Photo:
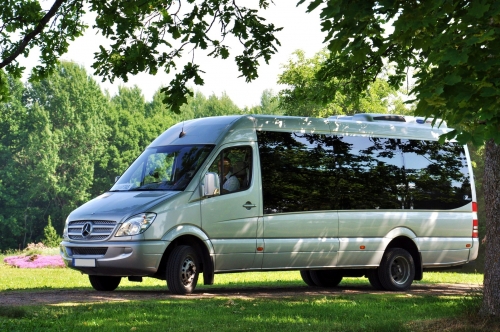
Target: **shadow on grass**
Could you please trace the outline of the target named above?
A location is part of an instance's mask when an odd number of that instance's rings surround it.
[[[386,331],[498,331],[498,325],[491,325],[495,322],[464,315],[464,311],[472,312],[477,305],[477,298],[466,296],[459,297],[418,295],[380,292],[372,294],[363,293],[357,294],[336,293],[327,295],[300,295],[290,298],[253,298],[223,297],[201,298],[171,297],[137,301],[96,303],[87,303],[78,305],[34,306],[22,307],[26,311],[19,316],[11,315],[2,322],[0,316],[0,326],[9,331],[26,331],[35,328],[39,330],[70,330],[74,332],[95,329],[102,331],[190,331],[199,329],[223,331],[245,330],[274,331]]]

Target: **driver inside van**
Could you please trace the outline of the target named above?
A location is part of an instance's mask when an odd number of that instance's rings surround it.
[[[236,176],[233,176],[231,169],[231,160],[227,157],[223,157],[223,165],[221,165],[220,158],[218,163],[219,173],[221,178],[222,184],[222,191],[221,189],[222,194],[238,190],[240,187],[239,181]]]

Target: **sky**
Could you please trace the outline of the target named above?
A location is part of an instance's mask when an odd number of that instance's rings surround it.
[[[274,0],[275,4],[271,4],[269,8],[260,14],[273,24],[284,29],[276,35],[282,44],[267,65],[263,60],[258,71],[259,77],[250,83],[246,83],[245,79],[240,77],[234,59],[236,52],[231,52],[229,59],[224,60],[216,59],[196,53],[195,61],[200,65],[203,71],[204,86],[195,86],[193,82],[191,87],[207,96],[214,94],[219,97],[225,92],[240,108],[259,105],[262,92],[266,89],[271,89],[275,94],[284,87],[276,83],[278,76],[283,70],[282,66],[292,57],[293,52],[299,49],[304,51],[307,57],[311,57],[323,48],[324,33],[320,30],[319,10],[306,14],[306,3],[296,8],[297,0]],[[106,47],[106,40],[89,27],[84,35],[71,43],[67,54],[63,55],[61,59],[75,62],[82,65],[91,76],[94,71],[91,67],[95,53],[101,44]],[[130,76],[127,83],[117,79],[112,83],[107,81],[103,83],[101,77],[95,77],[96,81],[100,83],[103,89],[108,91],[112,95],[116,94],[120,85],[131,86],[137,85],[143,93],[146,100],[150,101],[153,95],[160,87],[168,85],[173,76],[160,71],[154,76],[147,74],[140,74],[136,76]],[[27,74],[32,66],[36,64],[35,56],[26,60],[21,58],[21,63],[29,69],[24,73]],[[192,55],[188,55],[190,59]]]

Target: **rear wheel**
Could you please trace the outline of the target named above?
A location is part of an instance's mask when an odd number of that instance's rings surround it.
[[[310,273],[311,280],[313,281],[316,286],[323,287],[335,287],[342,281],[343,277],[338,271],[332,270],[311,270]]]
[[[89,280],[93,288],[98,291],[113,291],[117,288],[121,281],[121,277],[109,276],[89,275]]]
[[[199,275],[199,266],[197,254],[193,248],[184,244],[173,249],[167,262],[167,267],[166,275],[167,285],[171,293],[182,295],[192,293],[196,286]]]
[[[314,282],[311,277],[310,272],[309,270],[302,270],[301,269],[300,274],[303,280],[308,286],[315,287],[317,286]]]
[[[404,291],[409,289],[415,277],[415,267],[413,258],[409,253],[409,252],[401,248],[390,248],[385,252],[379,267],[378,270],[378,274],[381,284],[386,290],[395,291]]]
[[[377,290],[384,290],[384,287],[383,287],[378,274],[378,268],[376,269],[369,269],[366,275],[372,287],[376,289]]]

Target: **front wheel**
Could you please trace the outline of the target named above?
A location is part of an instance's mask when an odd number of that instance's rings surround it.
[[[117,288],[121,281],[121,277],[109,276],[89,275],[89,280],[93,288],[98,291],[113,291]]]
[[[166,280],[168,288],[172,294],[178,294],[180,295],[189,294],[193,292],[197,284],[199,273],[198,257],[195,251],[191,246],[182,245],[173,249],[167,262]]]
[[[386,290],[395,291],[404,291],[409,289],[415,277],[415,267],[413,258],[409,252],[401,248],[389,248],[384,254],[378,270],[378,274],[381,284]]]
[[[316,286],[323,287],[335,287],[342,281],[343,277],[338,271],[334,270],[311,270],[310,275],[311,279]]]

